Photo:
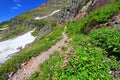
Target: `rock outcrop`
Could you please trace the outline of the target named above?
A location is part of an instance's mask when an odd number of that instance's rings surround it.
[[[60,19],[59,21],[60,23],[64,23],[70,21],[75,21],[82,18],[86,15],[91,11],[95,9],[99,8],[112,1],[110,0],[69,0],[66,4],[62,11],[61,11],[59,15]]]

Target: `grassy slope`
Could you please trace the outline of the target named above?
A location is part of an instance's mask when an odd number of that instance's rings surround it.
[[[117,61],[117,57],[114,55],[118,54],[116,55],[120,56],[120,44],[120,32],[119,30],[103,28],[96,30],[89,34],[90,35],[82,34],[81,31],[85,33],[85,29],[92,27],[100,23],[102,23],[106,22],[116,13],[120,11],[120,1],[118,0],[117,1],[107,5],[100,9],[96,10],[92,12],[83,19],[78,21],[75,23],[69,23],[65,26],[67,26],[67,33],[72,39],[69,43],[73,48],[74,49],[69,49],[64,52],[70,59],[67,64],[64,68],[61,68],[61,67],[66,59],[63,60],[58,57],[54,59],[54,61],[52,57],[44,62],[40,67],[40,71],[37,72],[33,74],[30,78],[30,80],[52,80],[50,79],[57,80],[112,80],[117,77],[117,74],[111,76],[109,72],[112,70],[120,70],[120,61]],[[54,67],[52,71],[50,69],[52,65]],[[51,62],[53,62],[55,61],[55,65]],[[108,51],[111,50],[110,52]],[[45,65],[48,64],[47,66]],[[66,53],[67,51],[67,55]]]
[[[63,31],[63,27],[57,27],[54,31],[49,34],[46,35],[41,39],[31,45],[26,49],[18,53],[18,54],[8,61],[3,65],[0,67],[0,80],[6,80],[6,74],[10,72],[16,72],[18,68],[19,70],[21,63],[25,62],[26,61],[31,58],[31,57],[36,56],[42,52],[46,50],[56,43],[56,42],[60,40],[62,36],[61,35]]]

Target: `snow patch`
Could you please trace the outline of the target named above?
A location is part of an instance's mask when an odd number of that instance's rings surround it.
[[[6,28],[0,28],[0,31],[8,29]]]
[[[21,36],[16,37],[12,39],[1,42],[0,43],[0,63],[4,63],[6,61],[12,56],[16,53],[20,51],[21,50],[17,48],[23,48],[21,49],[25,48],[26,45],[31,43],[37,38],[31,35],[31,33],[35,30],[31,30],[33,31],[30,31]]]
[[[59,9],[60,10],[56,10],[51,13],[51,14],[41,17],[36,17],[35,20],[39,20],[47,18],[55,14],[61,10]]]

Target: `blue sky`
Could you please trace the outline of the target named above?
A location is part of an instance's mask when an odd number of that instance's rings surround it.
[[[2,22],[10,19],[24,12],[32,9],[37,7],[41,4],[46,2],[48,0],[0,0],[0,22]]]

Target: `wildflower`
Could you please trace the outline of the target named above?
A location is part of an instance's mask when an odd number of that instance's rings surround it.
[[[77,52],[74,52],[74,56],[76,56]]]
[[[69,58],[69,56],[67,54],[65,58],[67,61]]]
[[[73,67],[74,68],[76,68],[75,64]]]
[[[78,57],[76,60],[77,61],[79,61]]]
[[[109,61],[110,59],[111,58],[106,58],[103,62]]]
[[[74,55],[78,54],[76,53],[78,52],[74,52]]]
[[[53,76],[52,80],[56,80]]]
[[[52,65],[50,68],[51,72],[52,71],[54,67]]]
[[[110,71],[109,74],[112,74],[114,72]]]
[[[67,66],[67,62],[64,62],[63,66],[62,64],[62,68],[66,67]]]
[[[68,50],[69,51],[73,50],[73,48],[71,47],[69,47]]]

